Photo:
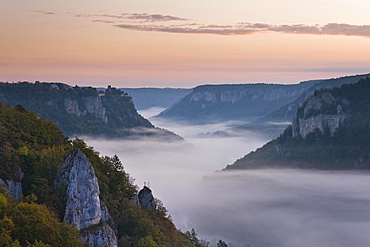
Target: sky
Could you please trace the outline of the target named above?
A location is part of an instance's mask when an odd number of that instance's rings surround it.
[[[25,1],[21,0],[0,0],[0,81],[16,82],[21,81],[32,81],[62,82],[72,85],[88,86],[147,87],[182,87],[189,88],[202,84],[243,83],[263,82],[274,83],[297,83],[304,80],[329,78],[370,72],[370,20],[368,16],[370,2],[366,0],[299,0],[268,0],[264,1],[248,0],[189,0],[185,1],[171,0],[142,0],[138,1],[118,0],[99,1],[95,0],[66,1],[44,0]]]

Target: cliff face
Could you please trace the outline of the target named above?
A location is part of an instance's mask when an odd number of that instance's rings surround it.
[[[91,244],[94,246],[117,246],[117,240],[113,230],[107,223],[109,217],[109,213],[99,196],[100,193],[97,179],[93,167],[84,154],[78,150],[72,150],[59,170],[57,178],[54,184],[55,188],[58,189],[66,188],[66,195],[67,199],[64,220],[67,224],[75,226],[80,231],[85,243]]]
[[[295,115],[298,108],[302,104],[307,100],[314,95],[315,90],[319,90],[323,88],[328,88],[340,87],[340,85],[357,83],[360,79],[364,79],[370,75],[370,74],[365,74],[361,75],[349,76],[343,77],[324,80],[312,81],[311,87],[306,90],[298,97],[294,100],[285,105],[273,112],[258,120],[258,123],[265,122],[290,122]]]
[[[345,84],[338,88],[324,89],[315,92],[315,94],[301,105],[298,109],[291,126],[288,126],[282,134],[277,138],[267,143],[262,147],[238,160],[234,164],[227,166],[227,169],[248,169],[272,167],[280,167],[311,168],[329,170],[350,169],[370,169],[370,120],[369,116],[370,110],[370,78],[360,80],[354,84]]]
[[[7,190],[11,196],[18,200],[20,199],[20,195],[22,194],[22,187],[21,182],[24,176],[24,174],[20,167],[19,167],[17,172],[14,177],[16,177],[11,179],[6,179],[4,180],[0,178],[0,185],[3,185]]]
[[[218,121],[227,120],[250,120],[264,115],[277,109],[287,103],[292,101],[302,94],[304,90],[311,86],[308,84],[286,85],[268,84],[240,84],[236,85],[205,85],[194,88],[193,92],[186,96],[179,102],[163,112],[158,117],[176,118],[188,120],[214,120]]]
[[[349,106],[349,101],[346,99],[335,99],[331,93],[326,92],[310,98],[302,107],[293,120],[292,125],[292,134],[294,138],[299,136],[305,138],[308,134],[313,132],[318,129],[322,133],[328,131],[331,136],[340,126],[347,119],[348,115],[346,112]]]
[[[82,98],[82,107],[80,107],[78,101],[67,98],[64,99],[64,103],[65,109],[68,114],[72,114],[79,118],[79,117],[84,116],[88,113],[89,113],[97,119],[101,120],[105,123],[108,123],[108,118],[106,114],[106,108],[103,107],[100,96],[87,96],[89,97]],[[86,110],[80,110],[80,108]]]
[[[62,131],[66,136],[85,135],[111,137],[124,137],[128,136],[132,133],[131,129],[138,128],[145,128],[154,129],[154,126],[146,119],[139,115],[134,106],[132,98],[125,93],[110,86],[105,91],[99,91],[95,88],[89,87],[72,87],[68,85],[60,83],[33,83],[24,82],[20,83],[0,83],[0,102],[9,103],[14,106],[20,104],[26,108],[36,112],[38,116],[53,121]]]
[[[143,189],[140,190],[138,194],[138,201],[141,208],[146,209],[151,209],[155,208],[155,202],[154,197],[151,190],[146,186],[144,186]]]

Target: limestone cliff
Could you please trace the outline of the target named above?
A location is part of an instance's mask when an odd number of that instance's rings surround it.
[[[246,169],[280,167],[309,168],[328,170],[353,169],[370,169],[370,120],[369,116],[370,110],[370,78],[360,80],[354,84],[344,84],[340,88],[322,89],[315,92],[313,96],[303,103],[298,109],[291,126],[288,126],[279,137],[267,143],[262,147],[229,165],[226,169]]]
[[[307,100],[303,106],[299,110],[297,114],[294,118],[292,124],[292,134],[294,138],[300,136],[304,138],[310,133],[318,130],[322,133],[328,132],[331,135],[344,123],[348,116],[347,110],[349,106],[349,101],[346,99],[335,99],[331,93],[327,92],[314,96]]]
[[[105,91],[99,91],[95,88],[89,87],[72,87],[68,85],[60,83],[42,83],[38,82],[34,83],[25,82],[15,83],[0,83],[0,102],[9,103],[14,106],[20,104],[26,108],[36,112],[38,116],[53,121],[61,130],[67,136],[76,136],[84,135],[110,137],[126,137],[135,134],[132,129],[139,128],[156,130],[153,125],[136,111],[132,98],[122,91],[110,86]],[[163,134],[172,135],[168,132]],[[144,136],[149,130],[144,133]]]
[[[98,181],[93,168],[86,156],[80,150],[72,150],[61,167],[58,172],[57,178],[54,184],[55,189],[66,189],[66,207],[64,216],[64,220],[67,224],[75,226],[81,232],[84,242],[92,245],[93,246],[117,246],[117,240],[113,230],[107,223],[109,217],[109,213],[99,196],[100,193],[99,188]]]
[[[18,200],[19,198],[20,200],[20,196],[22,193],[22,187],[21,182],[24,176],[24,174],[20,167],[19,166],[18,171],[12,179],[6,179],[4,180],[0,178],[0,185],[3,185],[7,190],[11,196]]]
[[[159,114],[159,117],[175,118],[193,121],[212,120],[220,121],[223,120],[252,120],[256,118],[278,109],[285,104],[294,100],[302,94],[311,84],[282,85],[274,84],[261,84],[213,85],[204,85],[194,88],[192,92],[170,108]]]
[[[72,114],[78,117],[84,116],[88,113],[89,113],[97,119],[101,120],[106,123],[108,123],[108,118],[106,114],[106,108],[102,106],[101,97],[99,96],[87,96],[89,97],[82,98],[82,104],[81,108],[77,100],[72,100],[68,98],[65,98],[64,101],[65,110],[66,110],[68,114]],[[84,109],[85,110],[80,110],[80,108]]]
[[[139,204],[143,209],[151,209],[155,208],[155,202],[154,197],[151,190],[146,186],[144,186],[143,189],[140,190],[138,194],[138,198]]]

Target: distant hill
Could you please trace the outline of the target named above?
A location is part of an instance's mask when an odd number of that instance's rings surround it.
[[[358,82],[359,80],[370,76],[370,74],[366,74],[362,75],[358,75],[322,80],[310,81],[314,84],[306,90],[298,97],[292,101],[282,106],[278,109],[274,111],[269,113],[262,117],[256,120],[241,126],[239,126],[234,129],[235,131],[246,130],[257,131],[269,136],[269,137],[274,138],[281,134],[283,131],[289,124],[292,120],[299,106],[306,100],[314,94],[315,90],[318,90],[322,88],[328,88],[339,87],[344,84],[349,84]]]
[[[242,126],[236,130],[246,129],[256,131],[268,131],[269,135],[276,136],[287,126],[286,122],[290,122],[297,108],[308,98],[313,95],[314,91],[321,88],[330,88],[339,86],[350,83],[355,83],[362,78],[366,78],[369,74],[366,74],[321,80],[314,80],[301,82],[297,84],[284,85],[280,84],[266,84],[262,83],[254,84],[236,84],[214,85],[202,85],[195,88],[188,94],[176,103],[158,115],[159,117],[177,120],[183,120],[195,123],[204,123],[234,120],[249,122],[244,126]]]
[[[144,110],[152,107],[156,107],[167,108],[174,104],[185,96],[192,91],[192,89],[174,88],[118,88],[127,93],[133,98],[134,103],[137,110]]]
[[[291,125],[285,129],[284,133],[277,138],[271,141],[262,147],[238,160],[234,164],[227,166],[226,170],[233,169],[245,169],[277,167],[313,168],[326,170],[349,169],[370,169],[370,78],[368,77],[354,84],[344,84],[340,88],[322,89],[314,92],[314,95],[305,101],[297,110]]]
[[[293,101],[283,106],[277,110],[269,114],[258,120],[260,123],[261,121],[265,122],[269,121],[274,122],[282,122],[291,121],[297,110],[300,105],[306,100],[314,94],[315,90],[318,90],[322,88],[328,88],[339,87],[344,84],[351,84],[356,83],[360,80],[370,76],[370,74],[364,74],[362,75],[348,76],[317,81],[301,95]]]
[[[0,102],[8,103],[14,106],[20,104],[26,108],[36,112],[38,116],[46,119],[53,120],[66,136],[81,135],[85,135],[107,137],[131,137],[140,135],[149,136],[156,136],[169,139],[179,139],[181,138],[168,131],[156,128],[146,119],[137,113],[132,98],[120,90],[109,86],[106,90],[99,91],[95,88],[89,87],[72,87],[68,85],[60,83],[38,83],[21,82],[19,83],[0,83]]]
[[[219,85],[204,85],[194,88],[192,92],[186,96],[176,104],[159,114],[159,117],[169,118],[181,120],[186,120],[192,122],[201,122],[224,121],[233,120],[248,121],[255,120],[263,116],[276,110],[299,97],[302,93],[313,85],[315,81],[310,81],[292,85],[270,84],[241,84]]]

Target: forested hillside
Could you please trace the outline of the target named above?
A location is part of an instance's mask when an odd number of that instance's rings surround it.
[[[83,135],[110,137],[124,137],[136,135],[156,136],[172,139],[180,139],[179,137],[168,131],[156,128],[146,119],[137,113],[132,98],[122,91],[109,86],[105,91],[99,91],[95,88],[89,87],[72,87],[68,85],[60,83],[35,83],[22,82],[18,83],[0,83],[0,102],[9,103],[14,106],[20,104],[28,109],[36,112],[38,116],[47,119],[52,120],[62,131],[66,136]]]
[[[138,195],[138,187],[134,185],[132,177],[124,171],[124,166],[117,156],[110,157],[101,155],[91,147],[89,147],[80,139],[71,140],[64,136],[54,123],[39,117],[33,112],[29,111],[19,104],[15,107],[0,103],[0,178],[1,189],[0,198],[0,246],[84,246],[79,232],[76,228],[62,223],[66,208],[66,188],[62,186],[56,186],[58,171],[65,160],[66,156],[71,154],[71,150],[81,150],[92,165],[99,184],[100,198],[110,214],[108,224],[115,230],[118,246],[202,246],[194,234],[184,234],[177,230],[167,214],[167,210],[159,200],[156,198],[152,208],[143,208],[132,200]],[[7,192],[11,193],[12,197]]]
[[[275,167],[285,167],[314,168],[327,170],[344,169],[370,169],[370,78],[362,79],[356,84],[344,84],[340,88],[324,89],[315,92],[313,97],[304,102],[298,110],[293,121],[292,125],[285,129],[284,133],[264,146],[238,160],[234,164],[227,166],[227,169],[241,169]]]
[[[315,82],[306,82],[299,84],[291,85],[269,84],[260,83],[256,84],[204,85],[199,86],[193,89],[193,91],[171,107],[160,113],[159,117],[190,121],[191,122],[204,122],[236,120],[243,121],[247,121],[254,120],[278,109],[282,106],[295,99]]]

